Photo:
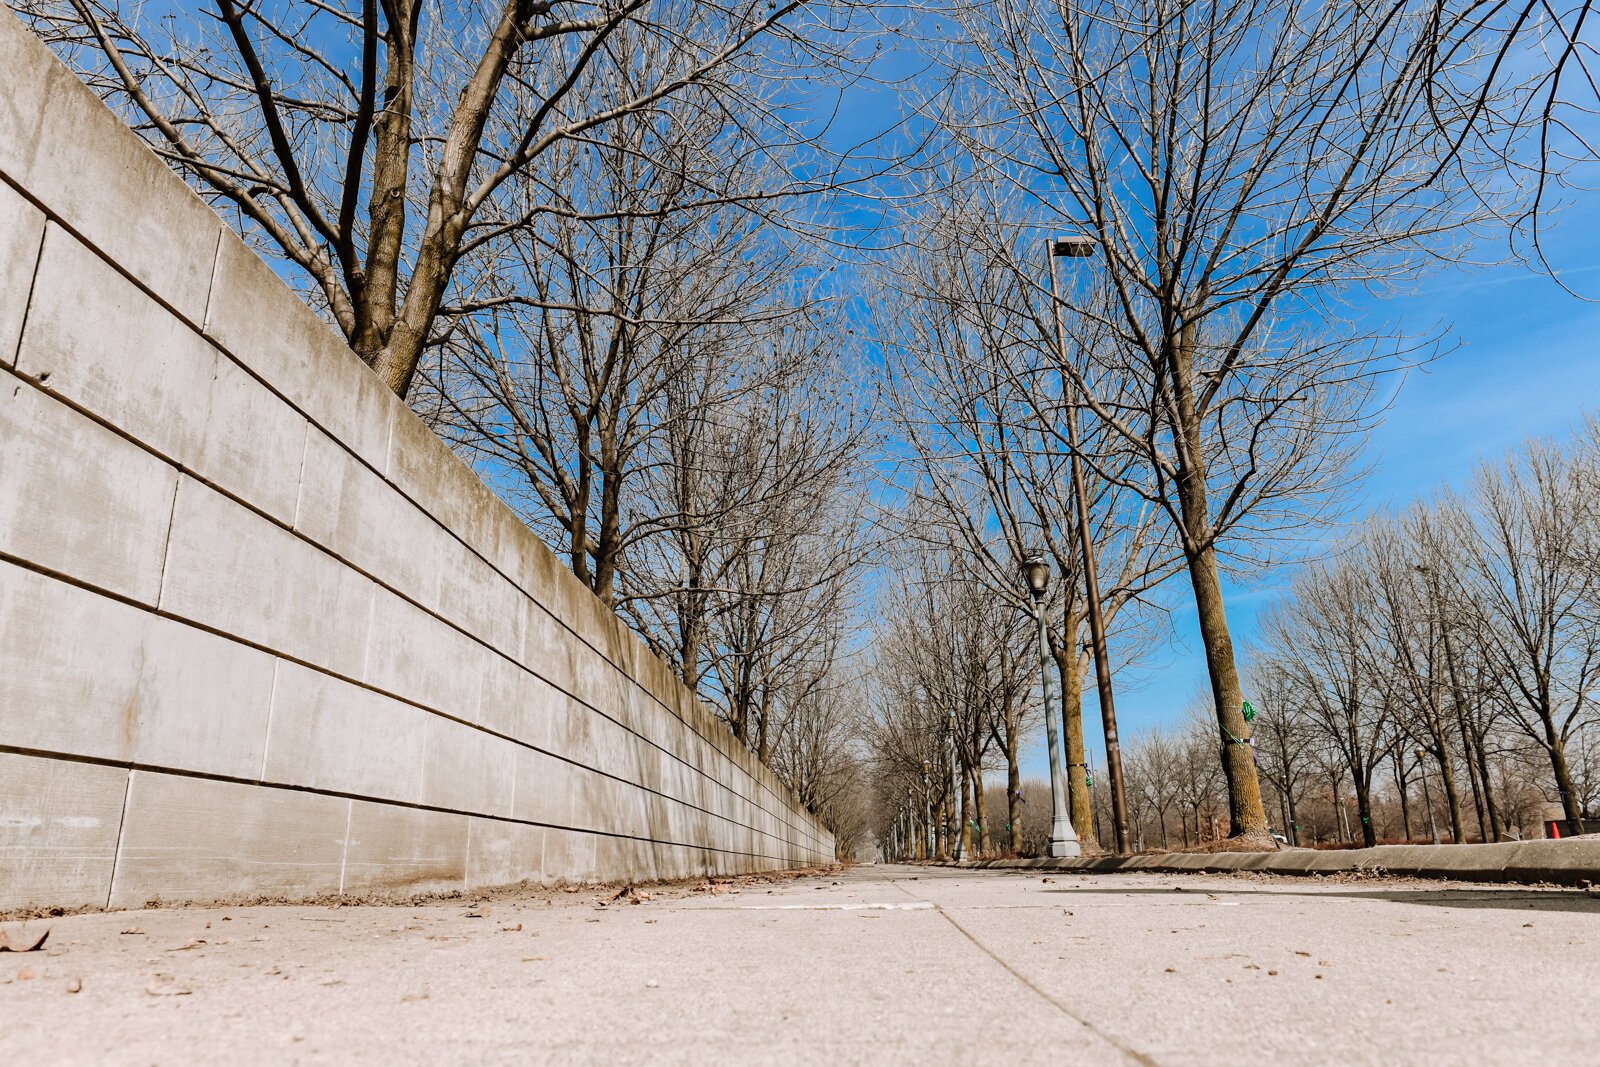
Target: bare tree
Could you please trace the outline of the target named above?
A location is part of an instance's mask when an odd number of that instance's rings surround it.
[[[1355,286],[1382,287],[1413,278],[1479,223],[1495,219],[1495,205],[1467,180],[1478,162],[1461,129],[1471,118],[1430,108],[1440,89],[1481,75],[1483,46],[1470,43],[1441,56],[1437,21],[1424,9],[1241,0],[1002,0],[953,7],[961,32],[950,61],[960,76],[937,116],[956,142],[1037,196],[1046,221],[1097,239],[1103,277],[1116,299],[1106,323],[1119,338],[1093,374],[1065,367],[1085,407],[1143,457],[1151,476],[1138,482],[1169,520],[1187,562],[1224,750],[1232,831],[1266,844],[1266,829],[1222,593],[1223,568],[1271,560],[1269,536],[1297,527],[1339,499],[1346,466],[1373,411],[1372,381],[1397,363],[1400,348],[1349,322],[1327,331],[1342,293]],[[1100,395],[1100,375],[1145,383],[1137,403]],[[1073,300],[1075,316],[1101,317],[1096,303]]]
[[[1248,671],[1250,690],[1255,696],[1256,717],[1252,725],[1256,752],[1264,776],[1277,791],[1282,807],[1284,834],[1291,845],[1300,845],[1298,807],[1306,791],[1313,763],[1309,753],[1314,743],[1313,734],[1305,714],[1305,698],[1293,672],[1260,656]]]
[[[1529,442],[1518,454],[1477,471],[1467,500],[1447,506],[1446,519],[1450,522],[1462,563],[1463,602],[1473,604],[1481,614],[1485,652],[1511,721],[1543,749],[1568,820],[1580,826],[1583,812],[1566,754],[1567,744],[1596,713],[1593,698],[1600,679],[1600,629],[1592,609],[1599,577],[1576,547],[1592,543],[1592,511],[1576,464],[1548,442]]]
[[[1180,753],[1182,741],[1159,726],[1136,738],[1129,746],[1127,761],[1129,765],[1128,788],[1137,792],[1140,815],[1148,814],[1155,819],[1162,849],[1169,849],[1168,814],[1180,800]],[[1189,845],[1185,820],[1182,824],[1185,846]]]
[[[922,762],[931,764],[934,804],[953,812],[952,778],[956,779],[966,811],[975,815],[988,802],[979,798],[983,765],[992,756],[1006,761],[1009,846],[1014,853],[1022,847],[1020,745],[1038,724],[1037,701],[1028,699],[1037,670],[1036,658],[1021,654],[1030,631],[1022,619],[975,580],[960,553],[904,552],[877,605],[879,621],[873,644],[876,712],[868,740],[881,777],[905,782],[919,792]]]
[[[1452,566],[1427,507],[1414,506],[1402,524],[1381,519],[1368,524],[1362,543],[1370,554],[1363,561],[1370,567],[1374,602],[1370,616],[1374,639],[1371,646],[1377,668],[1396,685],[1397,726],[1432,755],[1440,769],[1440,779],[1455,841],[1463,840],[1462,809],[1453,758],[1453,735],[1459,713],[1457,655],[1465,636],[1460,623],[1466,614],[1452,611],[1440,592],[1440,573]]]
[[[1379,612],[1369,543],[1361,543],[1336,564],[1313,564],[1304,569],[1293,585],[1292,600],[1268,612],[1263,625],[1263,642],[1274,667],[1294,678],[1309,720],[1320,731],[1350,776],[1356,796],[1362,839],[1367,848],[1377,844],[1372,820],[1374,776],[1392,748],[1393,682],[1373,652],[1372,620]]]

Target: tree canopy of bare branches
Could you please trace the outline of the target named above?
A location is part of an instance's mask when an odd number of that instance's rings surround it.
[[[292,264],[358,354],[403,397],[451,302],[471,302],[453,286],[461,263],[519,230],[571,213],[570,205],[530,197],[521,178],[538,165],[577,152],[619,120],[648,116],[686,92],[720,90],[732,102],[758,100],[746,91],[759,65],[752,48],[815,68],[838,59],[840,8],[802,2],[650,0],[506,0],[486,5],[399,0],[324,3],[319,0],[219,0],[202,12],[158,15],[119,0],[31,0],[19,9],[41,35],[171,163],[253,238]],[[775,111],[758,106],[735,119],[749,129],[765,126],[769,143],[793,146],[815,138],[788,126]],[[733,195],[713,179],[694,188],[694,197],[710,203]],[[618,77],[637,53],[655,60],[630,68],[643,77]],[[788,191],[815,188],[815,181],[796,179]]]

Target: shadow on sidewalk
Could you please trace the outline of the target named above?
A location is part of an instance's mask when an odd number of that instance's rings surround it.
[[[1600,896],[1581,890],[1533,890],[1509,888],[1389,889],[1364,890],[1327,888],[1308,889],[1243,887],[1119,888],[1099,886],[1074,888],[1047,888],[1042,892],[1076,895],[1148,895],[1184,897],[1209,895],[1215,897],[1285,896],[1360,899],[1451,908],[1585,913],[1600,917]]]

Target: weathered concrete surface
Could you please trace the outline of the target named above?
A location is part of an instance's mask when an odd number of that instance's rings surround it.
[[[241,895],[464,888],[493,882],[662,877],[772,869],[832,860],[833,838],[729,732],[187,187],[0,6],[0,762],[0,906],[112,906]]]
[[[1592,1062],[1600,1033],[1593,992],[1600,980],[1600,899],[1581,891],[1360,878],[1337,882],[1260,876],[1042,875],[1029,872],[867,867],[793,881],[746,881],[715,894],[674,887],[639,905],[597,906],[612,894],[543,892],[405,906],[200,908],[80,916],[27,923],[27,932],[52,928],[46,954],[0,957],[0,1010],[8,1055],[17,1062],[103,1064],[190,1062],[270,1063],[883,1064],[1555,1064]]]
[[[1161,872],[1183,873],[1257,871],[1288,875],[1324,875],[1345,872],[1381,873],[1395,876],[1529,884],[1600,885],[1600,838],[1453,845],[1403,845],[1341,850],[1286,849],[1273,853],[1174,853],[1068,859],[990,860],[969,864],[976,869],[1015,869],[1082,873]]]

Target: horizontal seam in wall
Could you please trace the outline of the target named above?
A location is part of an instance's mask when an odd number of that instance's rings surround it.
[[[483,819],[500,823],[558,830],[673,847],[717,852],[742,857],[773,859],[785,858],[762,852],[750,852],[641,836],[496,815],[440,806],[370,797],[360,794],[197,771],[179,769],[128,761],[0,744],[0,753],[64,762],[116,768],[181,778],[211,781],[365,802],[389,807]]]
[[[741,766],[738,768],[754,781],[760,789],[791,811],[803,810],[803,806],[794,796],[786,799],[763,780],[752,767],[757,767],[770,774],[770,768],[756,760],[746,747],[735,738],[730,752],[724,752],[692,723],[636,677],[610,659],[608,655],[593,644],[573,627],[555,614],[540,600],[513,578],[505,573],[496,563],[489,559],[478,549],[447,524],[442,521],[426,506],[416,499],[374,467],[364,458],[358,454],[336,434],[282,393],[244,361],[235,355],[232,350],[205,332],[204,325],[196,323],[149,287],[145,282],[126,269],[113,257],[107,253],[75,227],[53,211],[49,206],[35,197],[17,181],[7,174],[0,172],[0,179],[43,213],[47,219],[55,223],[81,245],[89,250],[155,303],[225,356],[236,366],[252,378],[282,403],[324,434],[355,461],[365,467],[403,499],[414,506],[425,515],[441,530],[478,559],[551,618],[556,624],[569,633],[579,642],[624,677],[630,683],[636,687],[666,713],[676,719],[696,737],[712,747],[721,756],[739,765],[740,761],[733,753],[742,753],[751,761],[751,767]],[[72,405],[77,410],[92,418],[154,454],[159,456],[172,465],[189,473],[186,468],[134,438],[90,412]],[[283,525],[276,520],[262,512],[252,504],[234,496],[215,486],[211,486],[235,501],[275,523]],[[230,228],[218,215],[219,231],[219,240]],[[365,574],[330,551],[329,554],[359,572]],[[439,620],[460,630],[454,623],[435,615]],[[192,475],[207,486],[212,484],[197,475]],[[435,614],[418,603],[416,606],[430,614]],[[181,176],[173,174],[173,180],[183,182]],[[501,507],[508,507],[496,496],[495,498]],[[537,540],[537,537],[529,530],[527,535]],[[379,580],[369,575],[365,575],[376,582]],[[409,601],[409,597],[394,591]],[[207,308],[210,302],[210,295],[208,291]],[[441,444],[448,449],[448,445],[441,440]],[[732,738],[731,730],[726,733]],[[316,546],[327,551],[322,545]],[[471,467],[467,464],[467,469],[471,472]],[[516,517],[514,512],[510,512],[511,516]],[[48,395],[57,396],[53,392]],[[469,637],[477,638],[469,633]],[[525,530],[527,524],[522,524]],[[477,472],[472,472],[475,477]]]
[[[63,574],[0,550],[0,561],[107,598],[157,617],[186,626],[301,666],[368,692],[377,694],[532,752],[540,754],[727,823],[774,840],[783,840],[779,835],[670,795],[647,785],[633,781],[476,723],[472,723],[405,697],[391,693],[360,681],[166,610],[156,608],[114,591],[104,589],[70,575]],[[307,787],[309,791],[356,797],[384,803],[409,804],[401,801],[393,801]],[[206,772],[193,772],[171,768],[159,768],[168,773],[213,777]],[[781,819],[782,823],[809,840],[817,839],[802,828]],[[103,761],[97,757],[81,757],[90,762],[105,762],[119,766],[135,766],[121,761]],[[216,776],[232,781],[258,781],[228,776]],[[482,813],[469,813],[488,818],[498,817]],[[0,743],[0,752],[13,747]]]
[[[650,746],[744,803],[751,804],[775,816],[786,825],[801,832],[806,832],[790,818],[768,809],[754,798],[718,781],[704,770],[593,704],[515,659],[493,645],[429,608],[335,552],[227,489],[217,485],[167,454],[134,436],[68,397],[58,394],[25,373],[12,369],[3,372],[103,427],[150,455],[333,560],[346,569],[366,579],[503,660],[514,668],[530,675],[589,711]],[[504,736],[480,724],[465,720],[406,697],[348,677],[316,664],[304,661],[267,646],[245,640],[236,635],[125,597],[74,577],[36,565],[29,561],[0,552],[0,558],[8,559],[28,568],[151,611],[160,616],[176,620],[247,646],[281,657],[376,693],[395,699],[476,730],[495,736]],[[784,799],[769,789],[745,768],[737,768],[782,806]],[[685,727],[722,759],[728,758],[685,723]],[[601,657],[614,670],[631,680],[627,673]],[[789,809],[788,815],[795,815],[794,809]]]

